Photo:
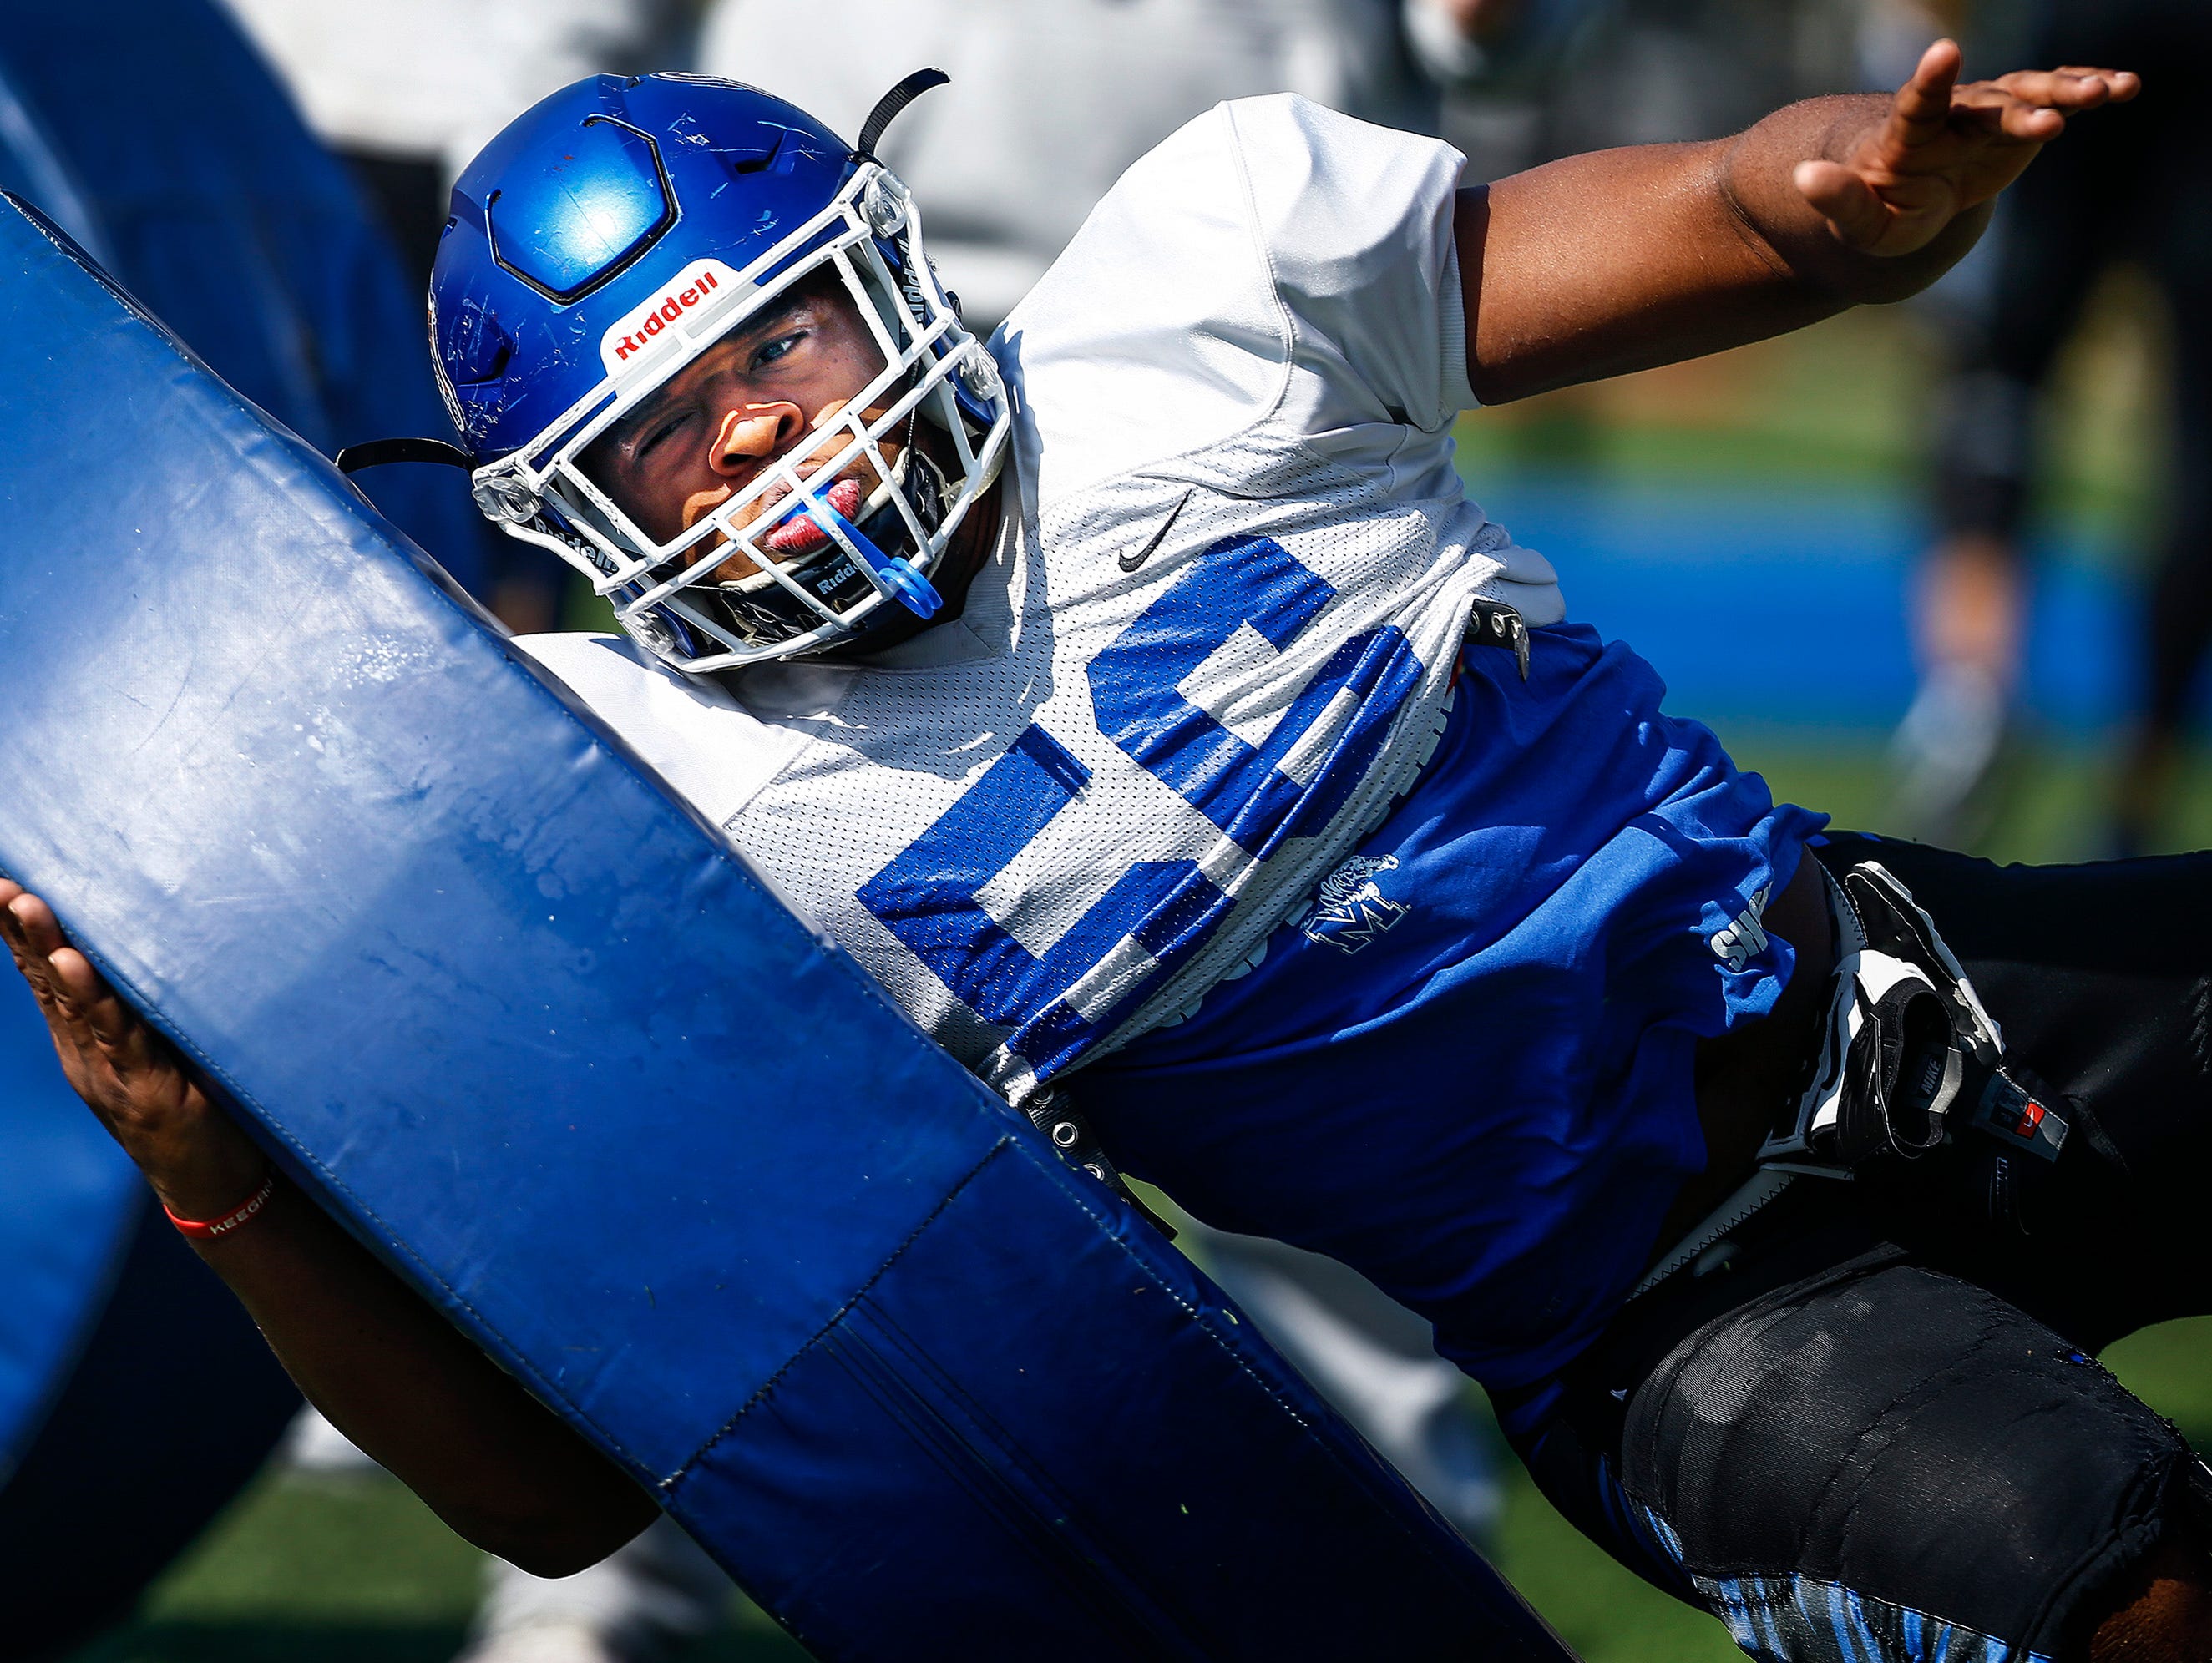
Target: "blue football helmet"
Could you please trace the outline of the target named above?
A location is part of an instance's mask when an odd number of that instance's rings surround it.
[[[884,124],[917,93],[945,78],[927,70],[892,89],[853,146],[790,104],[741,83],[684,74],[592,77],[544,99],[497,136],[460,176],[432,279],[430,328],[440,383],[471,458],[477,503],[509,534],[555,552],[585,573],[631,634],[671,666],[696,674],[851,645],[939,608],[933,578],[954,531],[997,475],[1010,427],[1005,385],[985,348],[966,331],[925,254],[919,211],[904,185],[872,156]],[[586,470],[588,447],[678,372],[791,288],[827,268],[854,300],[884,364],[864,391],[718,507],[665,542],[647,534]],[[872,494],[815,489],[865,458],[874,466]],[[842,445],[801,476],[801,459],[821,457],[825,435]],[[917,422],[939,430],[934,443],[915,443]],[[778,537],[802,516],[820,531]],[[895,460],[878,447],[904,431]]]

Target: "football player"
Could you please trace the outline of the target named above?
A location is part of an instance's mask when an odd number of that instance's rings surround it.
[[[485,512],[591,574],[627,633],[528,644],[956,1053],[1109,1181],[1118,1162],[1213,1223],[1329,1253],[1433,1321],[1439,1348],[1486,1386],[1540,1484],[1588,1533],[1768,1659],[2212,1656],[2211,1474],[2089,1355],[2142,1322],[2212,1306],[2194,1271],[2193,1193],[2208,1152],[2205,943],[2212,861],[2006,872],[1938,852],[1835,835],[1735,769],[1710,732],[1664,714],[1649,666],[1566,617],[1553,571],[1463,498],[1447,434],[1462,409],[1720,349],[1919,289],[1972,245],[1996,197],[2075,115],[2138,91],[2132,74],[2077,68],[1967,84],[1945,42],[1896,96],[1799,104],[1728,140],[1585,155],[1469,191],[1448,148],[1276,97],[1221,106],[1133,167],[988,348],[969,337],[927,260],[921,209],[872,155],[884,124],[927,77],[896,88],[852,145],[763,92],[677,76],[584,82],[523,116],[462,176],[434,285],[434,344]],[[60,934],[48,907],[3,889],[5,932],[75,1080],[331,1418],[492,1551],[548,1572],[587,1563],[643,1525],[652,1504],[294,1194]],[[1735,595],[1715,629],[1820,630]]]

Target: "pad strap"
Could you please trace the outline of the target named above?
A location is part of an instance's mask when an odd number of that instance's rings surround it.
[[[1529,679],[1530,634],[1523,619],[1516,609],[1505,604],[1478,598],[1474,603],[1464,639],[1468,646],[1486,646],[1510,648],[1516,657],[1520,678],[1524,683]]]
[[[1060,1089],[1048,1087],[1035,1092],[1022,1107],[1037,1128],[1045,1133],[1065,1163],[1091,1174],[1145,1217],[1172,1241],[1178,1232],[1135,1194],[1106,1155],[1088,1122]]]

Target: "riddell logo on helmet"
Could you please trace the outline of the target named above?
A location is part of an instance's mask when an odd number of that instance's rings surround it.
[[[693,327],[704,314],[721,312],[720,304],[741,287],[736,273],[718,259],[704,258],[690,264],[665,290],[618,319],[602,337],[601,351],[604,364],[611,374],[622,374],[653,356],[672,338],[696,339]]]

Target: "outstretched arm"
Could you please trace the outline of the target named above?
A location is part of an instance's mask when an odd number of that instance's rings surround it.
[[[1899,300],[1924,288],[1965,254],[1985,228],[1993,200],[2077,112],[2136,96],[2140,82],[2132,73],[2075,67],[1960,86],[1960,49],[1948,40],[1933,46],[1899,94],[1820,99],[1786,107],[1736,137],[1709,143],[1640,147],[1576,156],[1461,194],[1457,220],[1473,390],[1486,404],[1699,355],[1796,329],[1856,304]]]
[[[404,1480],[464,1537],[540,1575],[561,1575],[597,1562],[651,1521],[655,1507],[636,1485],[500,1370],[305,1197],[281,1187],[265,1211],[243,1229],[194,1244],[241,1300],[301,1390],[348,1435]],[[140,1168],[164,1205],[183,1218],[216,1219],[255,1191],[265,1170],[260,1151],[204,1092],[169,1046],[115,996],[84,956],[66,942],[49,907],[14,883],[0,879],[0,935],[41,1007],[67,1077]]]

